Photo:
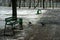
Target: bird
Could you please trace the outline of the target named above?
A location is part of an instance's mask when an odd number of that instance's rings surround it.
[[[42,27],[46,24],[42,22],[41,22]]]

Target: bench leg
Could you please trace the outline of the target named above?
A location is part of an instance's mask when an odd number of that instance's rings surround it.
[[[6,27],[6,23],[5,25],[4,32],[4,37],[5,35]]]
[[[12,23],[12,32],[14,36],[15,34],[14,29],[14,25]]]

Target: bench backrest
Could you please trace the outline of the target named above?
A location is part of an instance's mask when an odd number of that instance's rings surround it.
[[[17,18],[10,17],[9,18],[5,18],[5,22],[16,21],[15,19]]]

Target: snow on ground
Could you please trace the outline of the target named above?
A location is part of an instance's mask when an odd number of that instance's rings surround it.
[[[28,10],[24,9],[17,9],[17,17],[22,18],[23,18],[23,20],[27,22],[28,21],[29,22],[30,21],[34,23],[36,23],[36,20],[37,22],[40,18],[39,17],[48,10],[41,10],[42,14],[41,15],[36,15],[37,11],[37,9],[33,10],[35,9],[26,9]],[[3,29],[5,22],[2,20],[5,20],[5,18],[12,16],[12,8],[10,7],[0,7],[0,27],[2,27]]]

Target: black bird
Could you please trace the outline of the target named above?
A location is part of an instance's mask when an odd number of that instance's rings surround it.
[[[46,24],[42,22],[41,22],[42,27]]]

